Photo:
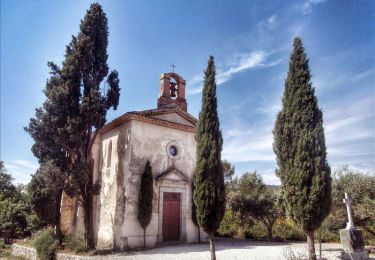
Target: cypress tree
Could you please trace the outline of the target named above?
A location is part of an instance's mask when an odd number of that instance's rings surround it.
[[[73,36],[71,41],[66,50],[65,59],[61,69],[53,63],[49,63],[52,75],[46,86],[45,93],[47,98],[42,107],[36,110],[36,118],[31,119],[28,128],[25,128],[35,140],[32,150],[41,163],[47,160],[53,160],[55,165],[59,167],[65,176],[64,180],[65,184],[64,190],[70,195],[80,197],[84,209],[85,243],[88,248],[94,248],[93,223],[93,214],[92,209],[93,197],[99,190],[99,183],[93,183],[94,162],[92,156],[92,146],[101,127],[105,124],[107,111],[111,108],[117,109],[120,93],[118,71],[109,72],[107,62],[108,28],[106,15],[99,4],[95,3],[91,5],[84,18],[81,22],[80,31],[77,37]],[[107,92],[103,94],[101,88],[101,84],[105,78],[108,86]]]
[[[318,229],[325,218],[329,214],[331,205],[331,185],[330,168],[327,161],[322,112],[318,105],[310,79],[311,79],[309,64],[300,38],[295,38],[289,65],[289,70],[285,84],[284,96],[282,100],[282,108],[277,117],[274,130],[274,151],[277,157],[277,163],[278,167],[277,174],[281,180],[286,209],[294,221],[301,226],[307,236],[309,259],[316,259],[314,243],[314,230]]]
[[[197,226],[198,236],[198,241],[199,245],[201,243],[200,234],[200,228],[197,217],[196,206],[194,200],[194,196],[192,196],[192,220],[194,225]],[[194,194],[195,187],[194,184],[194,180],[192,183],[192,194]]]
[[[44,205],[49,200],[48,206],[55,210],[38,216],[44,217],[43,221],[49,224],[53,224],[55,227],[56,234],[60,242],[62,242],[62,236],[60,226],[60,212],[61,200],[64,184],[64,179],[66,175],[69,163],[69,159],[67,155],[67,147],[73,143],[67,139],[68,133],[65,127],[67,121],[70,114],[69,103],[67,99],[69,91],[67,86],[64,82],[62,71],[57,65],[52,62],[47,62],[50,69],[50,77],[47,81],[44,91],[46,98],[42,108],[37,108],[35,118],[31,118],[29,126],[24,128],[31,136],[35,142],[32,147],[32,153],[36,156],[41,167],[36,174],[32,176],[32,185],[38,185],[41,187],[35,187],[31,190],[32,194],[36,196],[33,200],[34,205],[43,211]],[[47,164],[53,164],[60,170],[54,171],[56,174],[56,179],[52,187],[46,184],[46,179],[50,178],[48,171],[43,170]],[[68,62],[71,71],[78,71],[78,67]],[[43,195],[44,199],[40,200],[38,191],[43,191]],[[71,45],[67,46],[67,53],[70,51]],[[48,217],[53,215],[53,221]]]
[[[150,162],[147,160],[144,171],[141,177],[141,183],[139,197],[139,204],[138,219],[144,231],[144,249],[146,246],[146,229],[150,222],[152,217],[152,211],[153,189],[153,182],[152,167],[150,166]]]
[[[202,105],[196,129],[195,138],[197,142],[197,159],[196,172],[194,180],[195,189],[194,190],[194,200],[196,207],[198,223],[209,236],[211,253],[211,259],[216,259],[215,253],[214,234],[218,228],[225,212],[225,194],[223,170],[221,160],[222,143],[223,143],[217,109],[216,86],[216,70],[214,62],[214,56],[209,56],[208,65],[204,77],[204,83],[202,99]]]
[[[108,56],[107,52],[108,40],[108,23],[106,15],[101,7],[98,3],[94,3],[90,7],[80,25],[80,32],[77,38],[73,58],[78,61],[80,72],[80,79],[83,89],[76,87],[73,91],[76,97],[80,92],[82,95],[77,111],[67,126],[74,131],[70,133],[81,143],[77,146],[78,152],[72,162],[70,171],[73,176],[78,195],[82,198],[83,206],[85,213],[85,237],[86,245],[90,248],[94,248],[93,223],[93,214],[92,209],[93,197],[98,191],[98,184],[93,183],[94,162],[92,156],[92,146],[97,135],[101,127],[105,124],[107,111],[111,108],[117,109],[119,98],[119,86],[118,71],[109,72],[107,61]],[[107,93],[103,96],[100,89],[101,84],[105,77],[108,85]]]

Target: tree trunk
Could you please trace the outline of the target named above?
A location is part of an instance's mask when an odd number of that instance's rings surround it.
[[[314,243],[314,231],[305,231],[305,232],[307,236],[308,251],[309,255],[309,260],[316,260],[315,248]]]
[[[267,235],[268,233],[267,238],[268,241],[272,241],[272,226],[268,226],[267,229]]]
[[[209,236],[210,242],[210,248],[211,256],[211,260],[216,260],[215,248],[214,235],[212,232]]]
[[[64,191],[60,190],[57,193],[55,201],[55,219],[56,235],[59,241],[59,244],[62,245],[63,237],[61,230],[61,222],[60,224],[61,216],[60,209],[61,205],[62,193]]]
[[[93,223],[92,200],[93,202],[92,194],[87,194],[86,200],[83,202],[85,217],[84,215],[85,229],[85,244],[88,249],[92,249],[95,248],[93,234]]]
[[[143,229],[144,233],[144,250],[146,247],[146,228]]]
[[[201,242],[200,231],[200,227],[198,224],[198,242],[200,245]]]

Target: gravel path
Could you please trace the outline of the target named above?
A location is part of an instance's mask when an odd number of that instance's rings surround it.
[[[293,255],[303,259],[307,259],[306,243],[289,243],[267,242],[263,242],[248,240],[239,240],[227,238],[218,238],[216,241],[216,255],[218,260],[247,260],[251,259],[260,260],[274,260],[287,259],[286,255]],[[208,242],[203,244],[190,244],[168,245],[148,250],[123,254],[117,254],[109,256],[98,256],[94,259],[115,259],[154,260],[191,260],[210,259],[209,246]],[[341,254],[341,244],[329,244],[325,243],[322,247],[322,256],[330,260],[338,258]],[[316,243],[316,251],[319,256],[319,245]]]

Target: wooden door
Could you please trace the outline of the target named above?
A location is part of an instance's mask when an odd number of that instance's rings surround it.
[[[180,193],[164,192],[163,197],[163,241],[179,241],[180,231]]]

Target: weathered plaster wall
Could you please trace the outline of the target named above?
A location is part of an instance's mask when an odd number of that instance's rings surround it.
[[[195,162],[196,145],[193,133],[183,131],[137,121],[132,121],[130,130],[131,132],[130,144],[131,148],[129,169],[124,171],[124,179],[126,203],[125,220],[122,226],[123,237],[121,239],[124,247],[133,248],[143,246],[143,231],[137,219],[138,209],[138,198],[140,183],[140,177],[143,171],[147,159],[150,160],[154,176],[156,176],[170,168],[175,168],[179,170],[188,177],[187,183],[181,187],[173,182],[166,186],[170,188],[176,187],[180,191],[184,191],[182,205],[183,205],[181,217],[186,219],[181,231],[186,231],[182,239],[188,242],[197,241],[197,230],[191,219],[191,182],[193,178],[196,160]],[[157,241],[159,234],[159,241],[162,232],[159,219],[160,203],[159,193],[161,186],[154,182],[153,216],[151,222],[146,231],[146,236],[147,246],[154,246]],[[167,144],[172,141],[178,143],[180,150],[180,159],[176,160],[172,160],[167,153]]]
[[[100,181],[101,187],[100,195],[98,197],[96,207],[97,207],[96,222],[98,227],[97,236],[97,248],[113,248],[114,234],[113,226],[116,203],[116,194],[117,188],[116,175],[116,165],[118,161],[117,148],[117,141],[119,133],[119,129],[115,129],[102,135],[101,164],[101,177]],[[108,156],[112,157],[110,161],[108,161]]]
[[[120,245],[115,241],[119,241],[119,237],[121,237],[122,233],[120,228],[124,220],[125,208],[125,196],[124,173],[128,164],[126,158],[126,152],[128,148],[127,142],[129,130],[130,121],[122,126],[116,128],[106,133],[101,136],[101,145],[98,151],[100,155],[98,159],[98,180],[101,186],[101,190],[98,196],[95,205],[96,211],[95,219],[97,248],[103,248],[107,249],[118,248],[122,249]],[[109,155],[110,157],[110,164],[109,161]]]
[[[154,178],[169,169],[176,169],[182,173],[184,178],[175,174],[169,174],[154,182],[153,213],[151,222],[146,230],[146,243],[148,247],[153,247],[158,242],[162,242],[162,196],[158,195],[166,191],[181,192],[181,233],[180,240],[190,242],[198,242],[198,231],[191,219],[191,203],[192,199],[191,188],[195,167],[196,145],[193,133],[138,121],[132,120],[123,125],[103,134],[100,138],[100,146],[97,150],[98,156],[96,165],[98,169],[97,179],[101,185],[101,193],[97,196],[95,221],[96,225],[97,248],[112,248],[123,249],[143,247],[143,231],[137,218],[138,210],[138,200],[140,185],[140,177],[144,169],[147,159],[151,162]],[[170,142],[175,142],[179,148],[179,160],[172,160],[167,153],[167,147]],[[109,142],[112,142],[111,162],[109,167],[108,162]]]

